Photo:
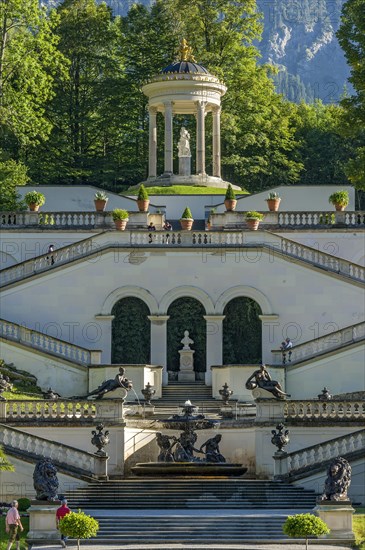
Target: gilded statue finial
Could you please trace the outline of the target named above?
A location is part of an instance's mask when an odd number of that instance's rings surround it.
[[[196,61],[193,55],[192,54],[192,49],[188,44],[185,38],[183,38],[180,45],[180,60],[183,61],[190,61],[195,63]]]

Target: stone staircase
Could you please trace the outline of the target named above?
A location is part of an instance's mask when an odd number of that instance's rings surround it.
[[[98,520],[100,528],[95,543],[111,544],[115,543],[132,544],[138,543],[138,548],[147,543],[143,548],[152,548],[149,544],[161,544],[165,549],[169,543],[221,544],[220,548],[230,548],[226,545],[252,541],[256,542],[273,540],[286,539],[282,531],[282,527],[287,515],[277,515],[273,516],[265,515],[226,515],[214,514],[213,516],[189,515],[172,516],[166,515],[166,511],[161,511],[161,515],[130,517],[102,516],[92,515]]]
[[[99,521],[100,529],[94,542],[107,544],[118,543],[140,544],[197,543],[203,544],[220,543],[224,549],[226,545],[247,541],[264,541],[284,539],[282,526],[286,518],[292,511],[303,512],[311,511],[315,505],[315,492],[274,481],[231,479],[173,479],[132,479],[90,484],[85,488],[67,492],[68,504],[74,509],[80,508],[91,514]]]
[[[67,496],[73,508],[109,510],[166,509],[195,509],[204,510],[241,509],[257,510],[274,509],[312,509],[315,505],[315,493],[286,483],[263,480],[221,479],[202,478],[198,479],[184,479],[161,478],[157,479],[129,479],[121,481],[112,481],[99,483],[93,482],[86,487],[67,492]]]
[[[220,409],[222,404],[221,400],[212,398],[212,386],[206,386],[203,381],[196,381],[191,383],[181,383],[175,382],[163,387],[162,396],[160,399],[151,401],[155,408],[154,416],[165,418],[170,415],[180,413],[185,401],[189,400],[199,408],[197,413],[203,414],[209,417],[214,417],[220,415]],[[236,403],[232,399],[230,403]]]

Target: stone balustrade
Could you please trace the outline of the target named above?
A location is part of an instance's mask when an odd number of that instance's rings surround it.
[[[303,361],[309,358],[315,357],[319,354],[329,351],[338,349],[347,344],[350,344],[365,339],[365,323],[363,322],[339,330],[312,340],[300,344],[294,345],[291,349],[291,363]],[[272,365],[282,365],[282,352],[279,350],[272,350]],[[288,360],[288,352],[286,352],[286,360]]]
[[[84,365],[95,364],[100,364],[101,354],[101,350],[89,350],[81,347],[28,328],[5,320],[0,320],[0,337],[21,343],[34,349],[44,351],[42,352],[53,354],[73,362]]]
[[[256,415],[256,422],[271,422],[284,421],[288,423],[294,423],[297,421],[314,423],[317,422],[326,422],[330,423],[337,422],[363,422],[365,419],[365,403],[361,400],[336,400],[322,401],[318,399],[298,400],[288,400],[262,399],[256,401],[257,412]]]
[[[124,417],[123,403],[121,399],[83,400],[62,399],[55,400],[18,400],[0,401],[0,422],[15,423],[47,423],[82,424],[86,422],[93,423],[102,421],[111,424],[120,424],[124,422]]]
[[[76,448],[49,440],[3,425],[0,425],[0,445],[4,446],[5,450],[8,448],[13,449],[18,453],[23,453],[29,456],[39,458],[44,457],[51,458],[56,464],[60,464],[66,469],[68,467],[77,471],[81,471],[91,475],[94,471],[94,455]]]
[[[2,229],[30,228],[34,229],[36,226],[49,229],[73,229],[77,228],[84,229],[113,229],[114,225],[111,212],[96,212],[92,211],[78,212],[0,212],[0,225]],[[346,227],[365,227],[365,211],[353,211],[335,212],[331,210],[310,212],[297,211],[283,212],[263,212],[262,226],[273,226],[283,228],[328,228],[340,224]],[[245,211],[231,211],[222,213],[209,214],[211,229],[215,230],[235,228],[246,229]],[[129,212],[128,227],[147,228],[148,213]]]
[[[0,271],[0,286],[4,286],[50,269],[54,269],[73,260],[101,254],[110,249],[143,247],[164,246],[177,246],[198,247],[203,249],[211,247],[216,248],[221,246],[222,254],[226,253],[229,248],[236,248],[235,254],[242,254],[244,249],[260,248],[267,251],[270,255],[281,254],[298,259],[309,264],[346,277],[360,283],[365,282],[365,268],[361,266],[290,240],[268,232],[218,231],[190,231],[172,232],[124,231],[115,231],[110,234],[114,240],[110,240],[109,233],[100,235],[98,239],[90,238],[61,248],[49,254],[47,253],[25,261]]]
[[[264,227],[273,226],[281,228],[311,229],[320,228],[330,228],[336,225],[341,225],[347,227],[365,227],[365,211],[336,212],[332,211],[316,211],[306,212],[300,211],[280,212],[261,212],[264,217],[260,223],[260,227]],[[213,230],[223,229],[242,228],[246,227],[245,217],[246,211],[227,211],[222,213],[213,213],[209,214],[209,219],[210,225]]]
[[[342,436],[289,453],[283,452],[278,452],[274,454],[275,466],[275,478],[279,479],[283,479],[306,473],[308,475],[315,473],[314,469],[335,458],[357,453],[361,456],[365,449],[365,429]]]

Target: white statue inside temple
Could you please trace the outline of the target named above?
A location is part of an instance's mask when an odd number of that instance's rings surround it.
[[[178,144],[178,156],[181,157],[189,157],[191,156],[190,145],[190,135],[186,128],[183,126],[180,131],[180,138]]]

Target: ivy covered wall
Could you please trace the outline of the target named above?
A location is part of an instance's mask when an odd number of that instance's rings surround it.
[[[181,340],[183,339],[185,330],[189,330],[189,336],[195,343],[190,347],[195,350],[194,359],[194,368],[197,380],[204,379],[204,373],[206,369],[206,322],[203,316],[207,314],[202,304],[196,299],[189,297],[184,297],[176,300],[169,306],[167,314],[171,317],[167,323],[167,368],[169,372],[169,378],[172,380],[177,377],[171,373],[178,371],[180,358],[178,351],[183,347]]]
[[[150,322],[148,318],[150,314],[149,308],[141,299],[133,297],[128,297],[120,300],[113,306],[112,313],[115,317],[112,323],[112,363],[150,364],[150,353],[151,335]]]
[[[223,313],[226,317],[223,321],[223,364],[241,364],[260,363],[262,351],[262,323],[258,316],[262,313],[258,304],[250,298],[244,297],[239,297],[230,301],[226,306]]]

